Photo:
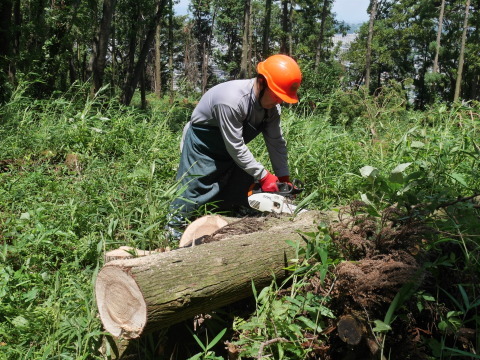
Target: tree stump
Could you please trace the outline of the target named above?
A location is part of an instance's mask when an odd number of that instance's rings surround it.
[[[361,323],[354,317],[350,315],[343,315],[339,320],[337,324],[337,329],[339,336],[341,340],[350,345],[358,345],[360,342],[365,332],[365,330]]]

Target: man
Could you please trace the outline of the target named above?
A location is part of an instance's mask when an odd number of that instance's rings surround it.
[[[179,227],[185,218],[191,218],[200,207],[208,203],[216,202],[220,209],[231,209],[242,205],[248,206],[247,193],[251,184],[258,180],[263,191],[272,192],[278,191],[277,182],[290,182],[286,145],[280,126],[280,106],[281,102],[294,103],[298,102],[297,92],[302,78],[299,66],[293,59],[285,55],[273,55],[257,65],[257,77],[253,79],[228,81],[212,88],[204,94],[192,114],[190,122],[184,128],[181,145],[182,153],[177,178],[185,190],[180,197],[173,201],[170,208],[173,217],[169,223],[170,227]],[[263,134],[275,175],[271,173],[255,159],[246,145],[260,133]],[[182,234],[170,229],[175,238]]]

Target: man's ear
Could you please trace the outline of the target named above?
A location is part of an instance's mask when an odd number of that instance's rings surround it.
[[[266,86],[266,79],[262,76],[258,76],[257,79],[261,89],[264,89]]]

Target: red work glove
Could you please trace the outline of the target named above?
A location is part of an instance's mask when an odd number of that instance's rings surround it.
[[[259,181],[261,186],[262,191],[267,192],[277,192],[279,191],[277,183],[279,180],[276,176],[267,171],[267,175],[265,176]]]
[[[290,180],[290,179],[289,175],[285,175],[285,176],[278,177],[279,181],[283,183],[286,183],[292,186],[293,186]]]

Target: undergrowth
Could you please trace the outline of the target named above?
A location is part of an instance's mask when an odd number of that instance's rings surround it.
[[[310,195],[308,208],[324,210],[341,209],[337,226],[319,224],[317,233],[301,234],[304,241],[290,267],[289,281],[254,290],[257,307],[250,315],[236,317],[233,328],[225,332],[221,327],[207,344],[196,333],[192,353],[198,358],[218,358],[214,351],[225,343],[242,358],[306,359],[311,358],[334,359],[349,355],[349,348],[338,335],[337,323],[344,316],[353,314],[366,330],[356,351],[395,359],[395,349],[404,347],[411,358],[479,358],[478,282],[479,234],[479,104],[439,104],[423,112],[409,111],[403,101],[388,93],[376,98],[359,93],[334,95],[348,98],[352,106],[342,110],[335,97],[329,97],[310,111],[285,108],[281,120],[288,147],[292,177],[304,181],[306,189],[298,202]],[[178,161],[181,130],[194,105],[188,100],[174,101],[150,99],[147,110],[123,106],[98,94],[89,99],[87,89],[76,85],[68,93],[44,101],[27,98],[20,87],[0,110],[0,359],[104,359],[112,356],[102,345],[105,338],[94,302],[93,285],[105,252],[123,245],[146,249],[176,247],[165,238],[164,229],[169,202],[176,194],[174,178]],[[389,278],[387,289],[359,282],[364,278],[401,273],[403,278]],[[268,154],[260,137],[249,146],[259,161],[268,165]]]

